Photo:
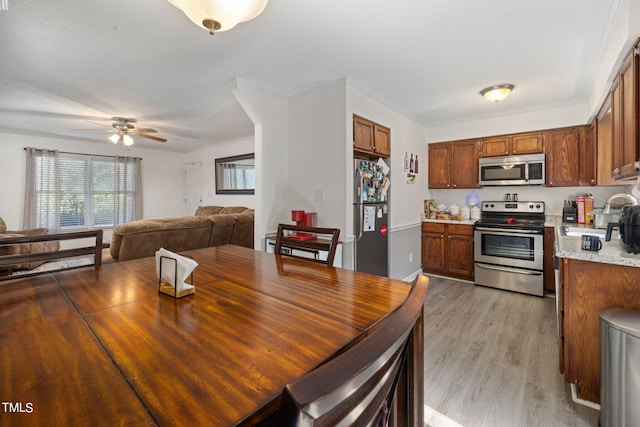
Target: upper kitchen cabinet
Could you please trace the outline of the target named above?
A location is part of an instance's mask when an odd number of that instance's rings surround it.
[[[390,157],[391,152],[390,145],[390,129],[388,128],[356,115],[353,115],[353,146],[354,150],[362,154],[372,157]]]
[[[527,133],[517,134],[497,136],[484,139],[482,141],[481,157],[492,157],[514,155],[534,154],[543,152],[543,132],[531,132]]]
[[[433,189],[474,188],[478,187],[478,151],[479,142],[476,140],[463,140],[429,144],[428,161],[428,174],[429,188]]]
[[[595,138],[596,144],[596,163],[597,185],[620,185],[611,175],[612,168],[612,120],[611,93],[609,95],[602,106],[596,118],[596,134]]]
[[[589,185],[595,185],[595,177],[594,160],[595,154],[591,126],[574,127],[557,129],[546,131],[544,139],[544,150],[546,154],[546,185],[555,187]]]
[[[639,94],[640,84],[639,61],[640,41],[625,59],[611,90],[612,130],[612,176],[616,179],[624,179],[640,175],[640,143],[638,139],[639,131]]]

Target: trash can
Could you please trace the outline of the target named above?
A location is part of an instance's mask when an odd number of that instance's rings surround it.
[[[640,426],[640,312],[619,308],[605,308],[600,311],[601,337],[601,402],[600,427],[621,427]]]

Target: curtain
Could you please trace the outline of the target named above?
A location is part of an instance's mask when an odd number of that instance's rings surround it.
[[[114,161],[115,171],[114,194],[114,225],[131,221],[142,218],[142,187],[141,172],[140,168],[141,164],[140,158],[115,156]]]
[[[23,229],[30,229],[43,227],[48,228],[52,231],[60,231],[60,195],[58,158],[60,153],[56,150],[37,149],[32,147],[26,147],[26,154],[25,204],[24,208]]]
[[[224,181],[224,189],[239,189],[238,185],[237,166],[234,164],[224,163],[226,164],[222,164]]]

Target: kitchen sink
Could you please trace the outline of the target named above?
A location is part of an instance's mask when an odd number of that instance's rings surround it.
[[[561,234],[564,236],[574,236],[591,235],[595,235],[604,238],[606,234],[606,229],[600,229],[591,227],[579,226],[571,226],[565,225],[561,227]]]

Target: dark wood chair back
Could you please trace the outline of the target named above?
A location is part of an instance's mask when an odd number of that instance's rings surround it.
[[[420,275],[414,283],[407,299],[403,304],[373,327],[360,341],[334,358],[287,386],[283,392],[276,425],[284,427],[303,426],[386,426],[389,420],[391,405],[402,372],[408,376],[414,375],[410,369],[402,369],[408,356],[414,329],[421,326],[416,324],[423,321],[423,306],[428,286],[428,277]],[[398,392],[398,396],[403,395],[404,402],[395,401],[395,411],[409,411],[407,394]],[[399,425],[407,424],[407,414],[395,414]],[[423,384],[414,385],[414,389],[422,390]]]
[[[323,263],[332,266],[334,261],[340,230],[332,228],[327,228],[311,227],[283,224],[279,224],[276,238],[275,249],[275,254],[283,254],[307,260]],[[294,255],[293,250],[295,250],[309,253],[314,258]],[[319,258],[319,251],[327,251],[326,261]]]

